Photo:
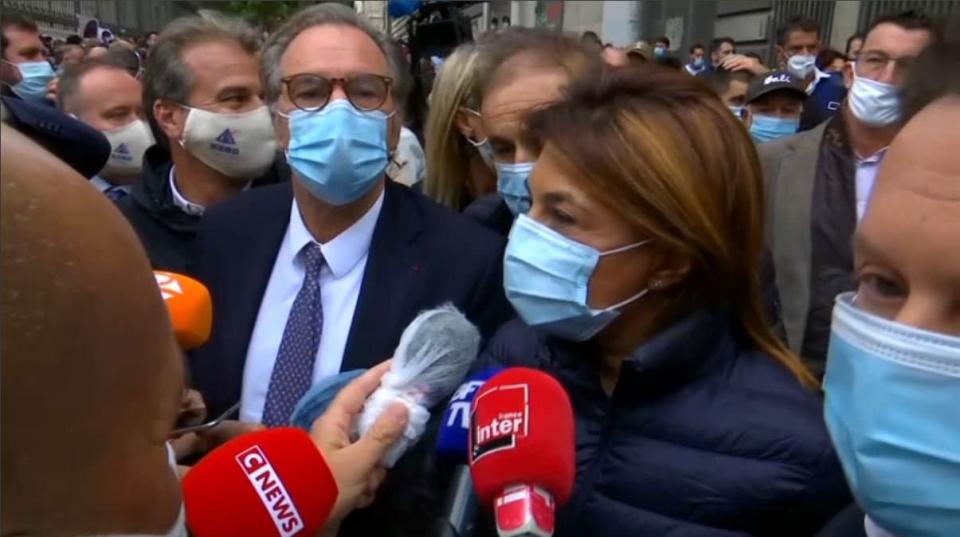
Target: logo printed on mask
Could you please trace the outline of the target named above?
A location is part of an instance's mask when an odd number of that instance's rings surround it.
[[[519,439],[527,437],[529,424],[529,390],[526,384],[500,385],[497,389],[483,393],[475,400],[471,417],[471,438],[472,461],[475,462],[484,456],[502,450],[516,448]],[[481,399],[485,400],[482,406],[478,404]]]
[[[239,150],[236,146],[236,141],[233,134],[229,128],[227,128],[218,136],[215,139],[209,146],[213,149],[225,153],[236,155],[239,155]]]
[[[132,162],[133,158],[129,149],[126,143],[121,143],[115,148],[113,155],[115,159],[120,160],[126,162]]]

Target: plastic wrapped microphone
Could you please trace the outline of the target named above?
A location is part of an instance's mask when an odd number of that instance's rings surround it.
[[[396,400],[408,406],[410,419],[404,434],[387,453],[383,461],[385,466],[392,467],[408,448],[414,444],[422,434],[429,419],[429,409],[449,396],[458,386],[476,358],[479,349],[480,333],[454,306],[448,304],[438,308],[420,313],[404,331],[394,355],[390,371],[381,379],[381,385],[367,400],[358,424],[360,436],[365,435],[381,412]]]

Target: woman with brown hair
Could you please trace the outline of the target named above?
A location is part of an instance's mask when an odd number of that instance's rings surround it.
[[[558,378],[570,395],[577,421],[577,480],[573,500],[559,512],[556,536],[605,535],[729,537],[736,536],[809,536],[850,500],[844,478],[825,428],[815,379],[771,332],[763,314],[760,285],[763,209],[762,177],[752,142],[743,127],[705,83],[683,73],[654,68],[605,69],[576,83],[565,100],[531,116],[527,131],[539,156],[529,180],[533,208],[514,223],[505,254],[504,283],[507,295],[521,318],[503,327],[490,343],[483,361],[544,369]]]

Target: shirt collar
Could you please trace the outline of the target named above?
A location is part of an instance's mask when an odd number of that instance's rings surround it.
[[[181,194],[176,185],[175,178],[175,166],[171,166],[169,174],[169,182],[172,194],[173,202],[180,209],[187,214],[195,216],[202,216],[205,210],[204,206],[192,202],[188,200]]]
[[[860,156],[855,154],[855,157],[857,164],[873,164],[881,162],[884,157],[889,145],[879,150],[872,155],[865,157],[861,158]]]
[[[816,67],[814,67],[815,77],[814,79],[807,88],[806,91],[808,95],[813,93],[821,80],[826,78],[830,78],[832,76]]]
[[[320,245],[325,262],[336,279],[347,274],[368,252],[371,244],[374,231],[382,208],[384,197],[385,188],[376,201],[366,213],[349,227],[331,240]],[[307,244],[317,242],[303,220],[295,197],[291,209],[289,226],[287,232],[287,239],[291,247],[289,254],[293,256],[293,261],[299,264],[298,254]]]
[[[129,194],[131,189],[131,185],[115,185],[98,175],[94,175],[90,180],[91,184],[96,187],[99,191],[104,192],[111,189],[118,189]]]

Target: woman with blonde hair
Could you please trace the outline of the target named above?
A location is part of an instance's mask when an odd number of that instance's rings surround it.
[[[454,210],[460,211],[477,198],[496,191],[496,178],[489,144],[483,135],[479,117],[478,72],[478,46],[471,44],[459,46],[446,60],[434,84],[430,99],[430,108],[426,125],[426,163],[427,173],[424,185],[424,193],[436,201]]]
[[[810,536],[849,502],[849,493],[822,418],[822,404],[813,375],[772,333],[764,317],[760,289],[764,197],[761,171],[749,134],[705,83],[684,73],[649,67],[603,69],[576,82],[562,101],[530,116],[524,132],[537,157],[529,181],[532,209],[518,216],[510,233],[504,261],[504,291],[521,318],[505,325],[491,341],[481,362],[540,368],[557,377],[570,395],[576,419],[577,479],[572,500],[558,512],[556,537],[589,535]]]

